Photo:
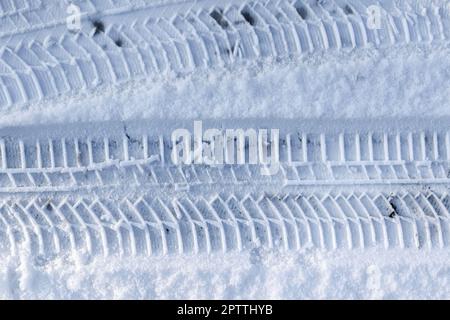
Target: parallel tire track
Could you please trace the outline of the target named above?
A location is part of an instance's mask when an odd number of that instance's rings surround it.
[[[444,248],[450,245],[450,135],[448,126],[413,130],[397,128],[389,130],[349,129],[333,132],[311,132],[286,128],[275,144],[279,146],[280,171],[274,176],[263,176],[258,165],[174,165],[169,157],[173,146],[168,135],[136,130],[132,132],[121,126],[114,132],[107,123],[103,130],[71,132],[62,127],[49,134],[26,129],[22,132],[11,128],[0,133],[0,255],[16,255],[24,250],[43,258],[68,253],[92,255],[155,255],[242,250],[261,246],[289,250],[314,247],[324,249],[381,247],[388,248]],[[292,59],[321,52],[388,47],[409,44],[449,43],[450,35],[450,15],[445,2],[421,8],[405,5],[383,5],[370,0],[294,0],[228,1],[226,5],[216,0],[183,1],[99,0],[74,1],[82,10],[82,29],[78,32],[67,32],[66,20],[68,1],[2,0],[0,6],[0,108],[5,109],[67,94],[87,92],[101,85],[116,85],[135,79],[172,73],[179,75],[202,69],[226,68],[255,61]],[[369,29],[367,7],[372,4],[380,5],[382,16],[380,29]],[[241,146],[246,159],[248,150],[244,142]]]
[[[315,247],[325,249],[381,247],[388,248],[444,248],[450,245],[450,175],[450,132],[436,124],[435,129],[411,131],[404,129],[378,131],[369,129],[331,133],[304,132],[291,130],[279,137],[281,170],[276,176],[262,176],[258,170],[247,165],[232,165],[215,167],[171,164],[169,155],[172,147],[166,135],[153,135],[136,127],[133,133],[123,127],[100,134],[82,128],[80,135],[70,129],[56,128],[47,132],[7,130],[9,134],[0,138],[0,189],[3,193],[0,198],[0,252],[13,255],[25,250],[36,256],[47,258],[61,254],[112,255],[159,255],[180,253],[223,252],[264,247],[289,250]],[[93,190],[108,185],[110,190]],[[347,182],[352,188],[341,188]],[[368,187],[377,181],[380,186]],[[336,187],[327,188],[332,182]]]

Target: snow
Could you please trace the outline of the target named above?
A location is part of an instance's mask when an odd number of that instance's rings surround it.
[[[59,123],[91,120],[177,118],[182,110],[185,118],[234,118],[238,117],[317,118],[343,118],[419,116],[450,116],[450,71],[449,48],[426,49],[405,47],[385,52],[360,51],[347,55],[326,54],[319,58],[309,58],[300,63],[281,63],[275,66],[269,64],[211,74],[200,73],[185,78],[163,81],[149,80],[125,86],[123,90],[105,88],[96,92],[95,97],[73,97],[71,101],[49,102],[19,110],[3,110],[0,122],[4,125]],[[323,252],[314,250],[301,252],[276,252],[260,250],[249,252],[191,256],[148,257],[132,258],[98,258],[86,262],[69,257],[46,261],[36,261],[25,257],[4,259],[0,263],[0,298],[42,298],[157,299],[235,299],[402,298],[450,298],[450,252],[446,250],[400,250],[368,249],[347,251]]]
[[[338,299],[425,299],[450,297],[450,252],[446,250],[388,250],[381,248],[360,250],[343,250],[332,252],[309,250],[301,252],[280,252],[257,249],[241,253],[214,254],[210,255],[124,258],[97,258],[90,262],[69,258],[60,258],[46,262],[34,262],[24,256],[16,259],[8,259],[0,261],[0,299],[21,298],[38,299],[83,299],[87,298],[104,299]]]
[[[255,117],[294,118],[352,118],[450,116],[450,63],[448,47],[424,48],[410,46],[387,51],[360,50],[347,55],[325,54],[320,57],[310,57],[301,62],[282,62],[213,73],[200,72],[183,78],[159,81],[155,79],[144,80],[120,88],[103,88],[91,96],[75,96],[70,100],[63,99],[14,110],[2,110],[0,123],[4,126],[85,121],[175,118],[182,116],[187,119]],[[325,252],[313,250],[298,252],[283,252],[259,250],[209,255],[124,258],[96,258],[89,262],[65,256],[48,261],[33,260],[24,255],[19,258],[7,258],[0,261],[0,298],[78,299],[83,298],[114,299],[257,299],[388,298],[450,298],[450,252],[446,250],[405,250],[366,249],[360,250]]]
[[[443,45],[434,44],[425,46],[411,45],[381,50],[361,49],[350,53],[334,52],[306,57],[296,61],[266,62],[257,65],[237,66],[230,71],[220,68],[210,71],[200,70],[193,74],[177,78],[171,74],[158,78],[137,80],[119,87],[101,87],[92,94],[82,94],[42,102],[10,110],[0,110],[0,126],[117,120],[168,119],[231,119],[252,118],[309,119],[313,118],[341,119],[401,117],[442,117],[450,115],[450,87],[447,82],[450,75],[450,47]]]
[[[250,119],[254,118],[279,119],[353,119],[446,117],[450,115],[450,47],[446,44],[433,43],[425,46],[411,44],[387,49],[361,49],[350,52],[329,52],[287,61],[269,61],[226,69],[200,70],[185,76],[165,75],[155,78],[141,79],[119,86],[102,86],[91,93],[82,93],[39,102],[29,105],[0,110],[0,123],[2,127],[90,121],[161,119]],[[256,248],[252,251],[220,253],[205,255],[177,255],[161,257],[115,257],[87,259],[71,256],[48,259],[31,258],[24,251],[17,257],[6,257],[0,260],[0,299],[22,298],[59,299],[95,298],[102,299],[317,299],[327,298],[408,299],[450,298],[450,251],[442,249],[422,250],[373,248],[361,250],[320,251],[313,249],[296,252],[286,252]]]

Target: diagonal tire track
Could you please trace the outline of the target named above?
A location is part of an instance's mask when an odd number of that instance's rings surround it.
[[[81,32],[73,34],[67,31],[65,6],[59,2],[37,5],[24,10],[38,16],[33,10],[40,10],[44,16],[40,17],[42,25],[41,30],[32,30],[40,24],[31,19],[22,28],[10,16],[16,14],[26,19],[26,15],[19,10],[7,13],[0,17],[4,32],[0,37],[2,44],[0,48],[0,107],[22,105],[69,93],[79,93],[96,88],[100,85],[117,85],[133,79],[169,73],[184,74],[203,68],[228,67],[237,63],[254,62],[263,59],[288,59],[328,50],[349,50],[372,47],[378,48],[415,43],[447,42],[450,36],[450,19],[448,9],[444,4],[415,9],[385,5],[381,10],[382,14],[380,29],[367,28],[367,9],[374,1],[327,1],[322,4],[314,1],[233,1],[224,5],[216,1],[180,1],[172,3],[146,4],[139,1],[132,1],[119,4],[91,1],[79,3],[84,14]],[[101,21],[101,31],[94,32],[93,21]],[[8,34],[10,20],[15,22],[10,27],[13,33]]]
[[[196,196],[186,195],[173,198],[156,197],[145,194],[122,197],[114,199],[90,196],[82,197],[53,197],[3,198],[0,204],[0,234],[2,254],[18,254],[18,247],[37,256],[46,257],[63,254],[110,255],[156,255],[243,250],[261,246],[286,250],[296,250],[313,247],[330,250],[344,248],[349,249],[379,246],[386,248],[444,248],[450,245],[450,197],[448,193],[423,192],[402,192],[393,194],[360,192],[331,194],[323,193],[280,194],[272,196],[264,194],[213,194],[209,196]]]

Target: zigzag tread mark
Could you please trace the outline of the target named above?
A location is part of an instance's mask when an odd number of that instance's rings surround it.
[[[382,29],[372,30],[367,25],[367,7],[351,0],[348,5],[342,1],[333,1],[318,5],[308,1],[260,1],[232,2],[224,6],[213,1],[198,2],[182,1],[166,4],[172,10],[164,10],[156,4],[145,5],[139,1],[131,2],[106,2],[104,6],[99,2],[89,1],[82,6],[88,15],[101,7],[100,14],[96,12],[97,19],[105,18],[108,22],[103,31],[93,36],[89,20],[84,21],[85,27],[79,33],[71,34],[64,28],[55,29],[50,38],[37,36],[54,30],[55,20],[46,16],[54,14],[60,15],[59,23],[65,24],[66,12],[57,6],[48,9],[49,4],[37,6],[45,15],[41,20],[50,22],[32,37],[21,37],[20,45],[25,48],[41,47],[41,58],[31,61],[26,50],[19,50],[12,34],[4,47],[0,49],[3,54],[0,59],[0,107],[39,101],[67,92],[74,93],[95,88],[101,84],[116,84],[136,78],[155,75],[162,72],[188,73],[198,68],[232,65],[240,61],[250,61],[262,58],[288,58],[319,51],[351,49],[368,46],[381,47],[417,42],[448,41],[450,21],[445,8],[432,7],[416,12],[389,6],[383,8]],[[142,12],[164,12],[164,16],[147,16]],[[0,18],[6,27],[11,18],[7,15]],[[7,64],[13,60],[20,61],[21,66]],[[120,19],[113,20],[111,16],[120,15]],[[22,30],[16,24],[13,30]],[[19,9],[16,14],[23,16]]]
[[[116,200],[76,196],[70,199],[66,197],[3,199],[0,205],[0,236],[3,252],[16,255],[18,248],[26,248],[37,256],[51,256],[67,253],[84,253],[90,255],[158,255],[241,250],[262,246],[287,250],[298,250],[312,246],[328,250],[362,248],[377,246],[388,248],[444,248],[450,244],[449,221],[450,198],[448,194],[400,192],[396,194],[375,193],[327,194],[280,194],[271,196],[262,194],[246,194],[216,195],[212,197],[181,196],[170,200],[148,196],[130,196]]]

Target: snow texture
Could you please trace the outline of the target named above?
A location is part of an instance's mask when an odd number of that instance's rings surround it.
[[[0,299],[20,298],[35,299],[223,299],[447,299],[450,294],[450,268],[448,263],[450,256],[448,250],[390,250],[374,249],[329,252],[312,250],[291,253],[256,250],[241,253],[125,259],[115,258],[98,258],[93,261],[59,258],[53,261],[31,261],[25,257],[0,261]]]
[[[450,4],[446,1],[379,1],[385,9],[391,24],[376,35],[364,27],[365,7],[377,1],[347,1],[352,5],[343,10],[344,0],[320,0],[321,9],[314,5],[318,1],[256,1],[254,5],[244,1],[232,0],[225,17],[234,24],[232,32],[222,16],[209,14],[222,1],[159,1],[151,5],[139,0],[123,1],[123,7],[113,1],[91,1],[97,5],[80,4],[86,12],[80,37],[67,34],[65,5],[54,2],[4,0],[0,7],[0,127],[7,142],[17,130],[26,135],[34,134],[27,126],[41,126],[101,122],[106,126],[124,121],[160,121],[162,128],[166,120],[240,120],[249,125],[258,125],[260,119],[279,124],[285,119],[292,121],[329,121],[343,125],[354,120],[371,124],[385,120],[400,126],[411,119],[417,123],[426,118],[427,131],[434,130],[433,121],[448,130],[450,113]],[[19,246],[15,255],[0,255],[0,299],[336,299],[450,299],[450,253],[444,239],[429,235],[442,220],[429,216],[434,203],[444,213],[448,202],[425,201],[437,179],[426,182],[412,179],[425,209],[408,221],[421,224],[420,232],[409,231],[405,236],[419,248],[360,247],[351,250],[343,246],[333,250],[303,247],[296,250],[269,249],[254,243],[248,248],[223,252],[170,254],[159,256],[106,256],[86,255],[81,252],[62,255],[39,255]],[[43,191],[36,187],[21,190],[14,181],[12,189],[2,189],[1,227],[16,215],[18,222],[12,228],[0,229],[0,236],[9,237],[11,243],[33,244],[33,240],[19,238],[42,230],[30,220],[25,226],[17,208],[28,202],[27,210],[44,209]],[[411,190],[395,181],[370,188],[357,182],[343,191],[344,195],[363,192],[373,195],[391,189],[409,199]],[[12,153],[12,160],[23,159],[22,164],[10,168],[4,159],[0,173],[5,177],[19,176],[26,167],[26,158],[18,156],[24,147],[21,143]],[[448,194],[448,171],[441,171],[440,194]],[[450,146],[449,140],[432,145],[435,154]],[[241,2],[251,14],[251,18],[237,13],[235,6]],[[90,20],[93,13],[104,17],[105,28]],[[386,232],[400,238],[404,233],[397,220],[395,231]],[[429,150],[424,138],[417,150]],[[53,190],[55,198],[66,204],[66,199]],[[117,199],[113,193],[103,195],[109,201]],[[435,159],[445,168],[450,160]],[[448,229],[437,235],[449,236]],[[291,36],[295,32],[299,33],[297,41]],[[236,37],[240,42],[229,45]],[[430,246],[422,247],[419,239]],[[411,199],[412,207],[419,205]]]

